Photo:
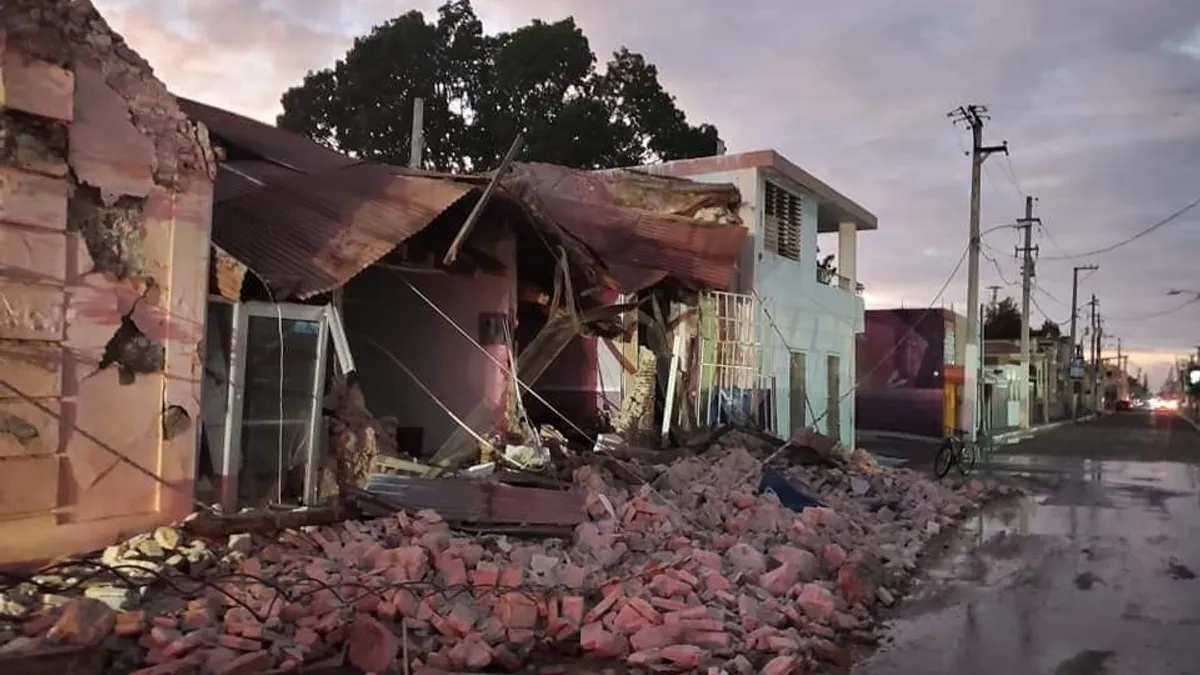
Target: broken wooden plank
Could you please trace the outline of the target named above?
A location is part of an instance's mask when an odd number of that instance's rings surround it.
[[[466,240],[499,186],[501,180],[524,145],[525,141],[523,134],[518,133],[512,144],[488,183],[483,192],[459,230],[444,256],[443,264],[448,266],[454,263],[457,257],[459,249]]]
[[[99,647],[81,647],[67,646],[63,647],[42,648],[14,653],[0,653],[0,673],[7,675],[61,675],[65,673],[76,675],[101,675],[104,671],[104,655]]]
[[[520,353],[515,371],[521,390],[537,396],[532,387],[578,334],[571,316],[563,310],[550,318],[537,335]],[[440,467],[452,467],[463,464],[477,449],[474,439],[463,428],[457,428],[433,456],[430,463]],[[579,316],[579,322],[584,325],[616,316],[636,308],[634,304],[616,304],[589,309]],[[493,414],[488,404],[480,403],[464,420],[471,429],[479,429],[488,424]],[[506,370],[506,377],[514,377],[513,373]]]
[[[284,511],[258,510],[233,514],[218,514],[210,512],[201,512],[184,522],[183,529],[194,536],[213,538],[227,537],[232,534],[245,533],[257,533],[262,534],[310,526],[332,525],[358,515],[343,505],[339,504],[334,506],[300,510]]]
[[[416,511],[430,508],[448,522],[468,524],[473,523],[486,523],[490,525],[537,525],[574,526],[586,519],[583,496],[579,493],[535,488],[527,488],[455,479],[428,478],[398,475],[372,474],[366,490],[373,502],[389,504],[394,510]]]
[[[434,475],[438,472],[437,468],[416,462],[388,456],[380,456],[376,457],[375,462],[376,467],[382,469],[398,471],[423,476],[430,476]]]

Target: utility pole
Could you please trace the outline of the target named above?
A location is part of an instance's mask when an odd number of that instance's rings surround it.
[[[998,305],[998,292],[1002,287],[998,285],[991,285],[987,287],[991,292],[991,299],[989,307],[994,308]]]
[[[412,128],[410,140],[410,152],[409,167],[416,169],[421,169],[425,149],[423,120],[424,114],[424,98],[416,97],[413,103]]]
[[[1097,317],[1096,313],[1097,307],[1097,299],[1093,293],[1091,300],[1088,304],[1090,308],[1089,327],[1089,355],[1092,368],[1092,375],[1089,390],[1093,412],[1095,412],[1096,385],[1099,375],[1097,359]]]
[[[1018,228],[1024,231],[1024,243],[1022,247],[1017,248],[1017,253],[1023,255],[1022,274],[1022,317],[1020,347],[1020,353],[1022,376],[1020,380],[1020,428],[1027,429],[1031,427],[1031,416],[1032,400],[1030,383],[1031,341],[1030,312],[1032,281],[1035,274],[1033,254],[1037,251],[1037,247],[1032,245],[1032,226],[1041,220],[1033,217],[1034,196],[1026,196],[1024,218],[1018,221]]]
[[[1119,378],[1117,390],[1118,399],[1123,399],[1126,385],[1126,379],[1123,354],[1123,339],[1118,336],[1117,343],[1117,351],[1116,364]]]
[[[1095,365],[1097,378],[1096,376],[1093,386],[1093,407],[1098,414],[1102,408],[1102,390],[1101,386],[1104,381],[1102,377],[1103,361],[1103,341],[1104,335],[1103,322],[1101,317],[1097,310],[1096,319],[1095,339],[1096,341],[1096,361]]]
[[[977,352],[983,348],[979,341],[980,325],[979,271],[981,240],[980,230],[981,176],[983,164],[987,157],[996,152],[1008,153],[1007,143],[997,146],[984,146],[983,141],[984,121],[989,118],[987,107],[980,105],[971,104],[959,107],[946,115],[956,123],[964,123],[972,130],[972,157],[968,262],[967,333],[968,337],[967,350],[968,362],[978,355],[972,353],[972,346]],[[959,425],[968,432],[971,440],[976,440],[978,428],[977,411],[982,372],[975,372],[974,378],[969,370],[965,377],[963,403]]]
[[[1077,419],[1079,398],[1071,369],[1076,362],[1078,348],[1078,356],[1082,357],[1082,349],[1077,344],[1078,292],[1079,271],[1093,271],[1099,268],[1095,265],[1073,267],[1073,276],[1071,302],[1070,333],[1070,359],[1068,365],[1068,374],[1071,384],[1071,410],[1072,420]]]

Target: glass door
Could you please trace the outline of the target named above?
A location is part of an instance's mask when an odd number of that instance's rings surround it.
[[[325,307],[289,304],[245,303],[239,306],[236,346],[236,373],[229,428],[229,480],[236,486],[238,507],[261,507],[273,505],[297,505],[309,502],[315,493],[317,468],[323,445],[322,404],[324,394],[329,332],[329,313]]]

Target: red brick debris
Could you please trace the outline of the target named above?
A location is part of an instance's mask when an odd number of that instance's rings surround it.
[[[292,532],[248,546],[244,536],[221,555],[240,575],[210,576],[215,584],[177,598],[157,586],[119,608],[94,597],[43,596],[6,635],[0,622],[0,655],[52,644],[124,645],[108,671],[156,675],[199,672],[226,675],[295,669],[332,658],[372,673],[460,671],[511,672],[580,660],[657,672],[806,673],[827,664],[849,665],[852,645],[875,641],[876,613],[903,592],[926,542],[997,490],[973,481],[955,487],[931,482],[913,471],[881,468],[860,451],[844,466],[785,467],[786,475],[813,488],[828,506],[791,512],[772,494],[754,494],[763,470],[753,437],[730,433],[708,452],[660,468],[652,487],[623,485],[604,470],[588,464],[574,472],[575,487],[585,493],[590,520],[578,526],[573,541],[521,539],[456,533],[432,510]]]

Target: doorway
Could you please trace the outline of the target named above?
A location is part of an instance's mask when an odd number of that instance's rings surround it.
[[[202,386],[203,416],[202,444],[197,475],[202,477],[207,470],[216,474],[217,500],[227,509],[281,505],[296,506],[313,502],[325,453],[325,432],[321,410],[327,382],[335,363],[344,374],[354,370],[339,315],[333,307],[255,302],[235,304],[212,301],[209,307],[210,326],[205,352],[205,375]]]
[[[806,353],[793,350],[790,354],[789,377],[789,433],[793,434],[807,426]]]
[[[827,401],[826,406],[827,434],[836,441],[841,442],[841,418],[840,414],[841,398],[840,355],[830,354],[827,358]]]

